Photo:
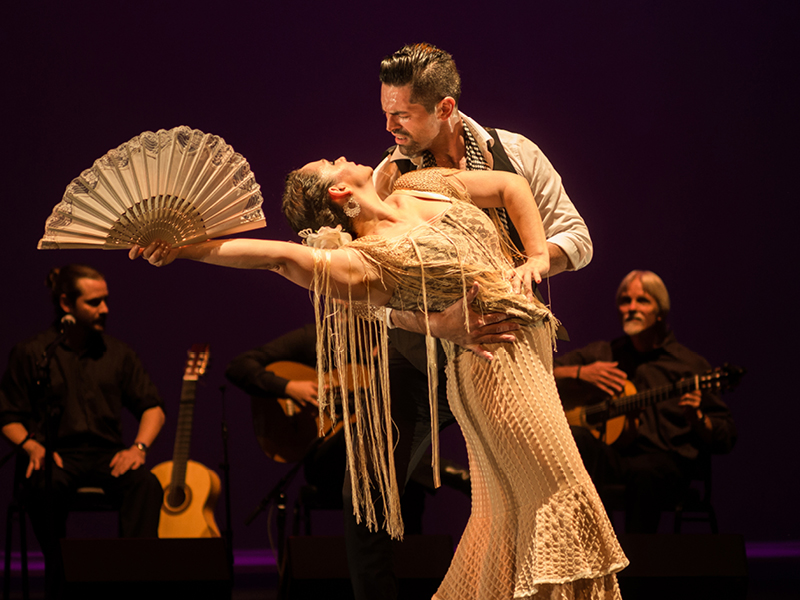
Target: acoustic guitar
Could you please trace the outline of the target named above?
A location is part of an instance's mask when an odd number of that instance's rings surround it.
[[[220,532],[214,518],[214,510],[221,488],[219,476],[213,471],[201,464],[188,459],[197,382],[207,368],[209,357],[209,346],[204,344],[194,344],[189,351],[183,378],[176,436],[172,461],[163,462],[152,469],[164,489],[164,498],[161,509],[159,532],[159,538],[189,538],[220,537]]]
[[[596,438],[610,445],[618,440],[626,427],[626,419],[628,415],[637,414],[643,409],[656,403],[680,397],[685,394],[697,390],[718,392],[729,391],[736,387],[744,373],[744,369],[727,364],[722,367],[711,370],[703,374],[685,378],[671,384],[636,393],[635,387],[630,381],[626,381],[624,390],[617,396],[611,397],[592,384],[581,380],[567,379],[558,380],[558,386],[569,424],[588,428]]]
[[[312,444],[319,438],[320,428],[320,416],[318,407],[310,405],[304,407],[290,398],[267,398],[252,396],[251,407],[255,432],[259,445],[268,457],[278,462],[296,462],[302,459]],[[264,369],[288,380],[317,381],[317,373],[315,368],[303,364],[290,361],[279,361],[267,365]],[[351,365],[347,365],[347,390],[352,393],[355,387],[353,374],[355,370],[361,388],[366,390],[369,381],[366,366],[360,365],[354,370]],[[334,428],[326,415],[321,421],[324,440],[336,434],[342,426],[339,420]],[[340,383],[337,371],[333,370],[325,375],[326,384],[330,385],[337,397],[337,403],[341,402],[338,392]]]

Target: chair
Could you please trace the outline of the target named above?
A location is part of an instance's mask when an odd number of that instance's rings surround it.
[[[7,509],[4,566],[3,600],[9,600],[10,596],[11,564],[11,557],[13,537],[13,525],[15,520],[18,522],[22,588],[22,600],[29,600],[30,595],[27,546],[27,529],[26,516],[27,512],[25,507],[23,481],[20,475],[24,470],[16,468],[13,485],[12,498]],[[119,503],[109,498],[101,488],[93,487],[80,487],[77,491],[69,507],[69,512],[110,512],[119,510]]]
[[[713,535],[719,533],[716,513],[711,500],[712,479],[711,474],[711,455],[704,454],[697,458],[694,472],[683,488],[678,491],[677,496],[666,500],[661,508],[662,512],[673,513],[673,534],[681,533],[684,522],[696,522],[707,523]],[[598,492],[608,513],[616,511],[625,511],[625,484],[606,484],[598,487]]]
[[[678,499],[674,507],[674,520],[673,533],[679,533],[684,522],[707,522],[713,534],[719,534],[716,512],[711,502],[712,479],[711,472],[711,455],[703,454],[697,460],[695,473]]]

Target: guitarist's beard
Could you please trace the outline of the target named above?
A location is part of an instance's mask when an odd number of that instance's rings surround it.
[[[623,329],[625,334],[629,336],[633,336],[637,335],[641,333],[646,329],[646,325],[644,320],[636,317],[632,317],[623,321]]]
[[[622,323],[624,333],[630,337],[635,338],[647,345],[659,345],[667,333],[668,327],[660,318],[653,323],[647,321],[648,319],[634,316],[628,319],[624,319]]]

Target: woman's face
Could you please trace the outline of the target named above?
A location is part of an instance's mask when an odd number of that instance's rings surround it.
[[[373,168],[347,161],[344,157],[340,157],[334,161],[323,159],[309,163],[303,167],[303,170],[309,169],[315,171],[324,179],[328,179],[332,180],[336,183],[344,183],[354,187],[359,187],[370,181],[371,181]]]

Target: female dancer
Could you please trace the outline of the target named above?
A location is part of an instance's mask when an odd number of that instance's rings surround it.
[[[628,564],[573,442],[552,378],[552,343],[555,321],[549,310],[526,293],[531,279],[538,283],[549,267],[543,229],[525,180],[511,173],[434,170],[412,172],[398,179],[394,193],[381,202],[372,186],[371,169],[342,160],[317,161],[288,176],[283,210],[295,229],[323,227],[316,233],[303,232],[311,246],[259,240],[210,241],[173,249],[160,242],[131,250],[131,259],[141,255],[155,265],[164,265],[179,257],[235,267],[274,270],[317,294],[318,323],[330,344],[320,345],[317,352],[335,365],[349,352],[366,353],[374,346],[385,356],[385,324],[379,320],[366,323],[353,315],[360,303],[423,312],[423,327],[430,334],[428,312],[441,310],[466,297],[476,282],[480,288],[472,304],[477,311],[509,313],[520,325],[516,343],[496,346],[493,361],[486,361],[447,342],[448,400],[467,441],[473,492],[472,513],[449,570],[435,599],[505,599],[518,598],[610,599],[620,597],[614,573]],[[393,443],[385,381],[387,368],[384,358],[364,397],[355,399],[356,422],[346,429],[349,467],[354,489],[354,510],[370,523],[376,522],[370,490],[373,485],[380,492],[386,527],[394,536],[402,533],[391,449]],[[527,261],[515,272],[495,227],[480,209],[504,206],[522,234]],[[341,225],[356,236],[353,241],[332,227]],[[437,372],[429,351],[429,375]]]

